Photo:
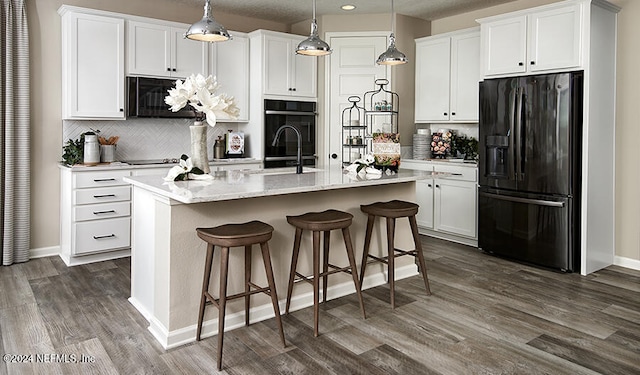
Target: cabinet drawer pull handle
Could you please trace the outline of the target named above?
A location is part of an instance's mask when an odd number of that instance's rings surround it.
[[[167,70],[168,71],[170,72],[171,70],[172,69],[168,67]]]
[[[440,185],[436,184],[436,186],[435,184],[436,188],[440,188]]]
[[[452,176],[461,176],[464,174],[460,173],[451,173]]]
[[[94,239],[97,240],[101,239],[110,238],[116,237],[115,234],[108,234],[110,235],[93,236]]]
[[[531,61],[530,63],[531,65],[535,65],[535,61]]]
[[[105,211],[94,211],[93,214],[96,215],[103,214],[114,213],[117,211],[113,210],[109,210]]]
[[[112,197],[116,197],[116,195],[114,194],[105,194],[101,195],[93,195],[94,198],[103,198]]]
[[[519,62],[518,64],[519,66],[523,66],[524,65],[523,62]]]
[[[454,112],[452,112],[451,115],[454,116],[457,114]]]
[[[432,184],[427,184],[427,185],[430,189],[432,186]]]
[[[95,179],[92,181],[97,182],[103,182],[112,181],[116,181],[116,179],[114,178],[104,178],[102,179]]]
[[[446,116],[447,116],[447,112],[444,112],[443,115]]]

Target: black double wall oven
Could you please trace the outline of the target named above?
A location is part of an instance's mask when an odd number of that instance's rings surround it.
[[[271,168],[295,166],[297,162],[296,157],[297,153],[298,141],[296,133],[290,129],[285,129],[276,145],[272,145],[277,130],[283,125],[289,125],[295,127],[301,135],[302,141],[302,157],[304,166],[316,166],[316,102],[266,99],[264,105],[265,110],[264,117],[264,168]]]

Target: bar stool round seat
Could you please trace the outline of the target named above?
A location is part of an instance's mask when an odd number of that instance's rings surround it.
[[[360,275],[360,283],[362,284],[367,264],[371,262],[381,262],[387,264],[388,272],[388,281],[390,285],[390,299],[391,307],[395,309],[395,257],[409,255],[416,257],[418,261],[419,269],[422,274],[427,294],[431,295],[427,274],[426,266],[417,227],[416,216],[420,206],[411,202],[396,200],[385,202],[377,202],[366,205],[361,205],[361,212],[368,214],[367,226]],[[387,247],[388,255],[384,257],[379,257],[369,254],[370,246],[374,224],[377,217],[382,217],[386,218],[387,235]],[[395,231],[396,219],[405,217],[408,218],[414,243],[415,249],[411,250],[403,250],[395,248]]]
[[[288,288],[285,314],[288,314],[290,306],[293,287],[297,276],[299,280],[312,283],[314,300],[314,336],[318,337],[319,309],[319,281],[322,276],[323,283],[323,302],[326,302],[327,290],[327,276],[334,273],[343,272],[351,274],[359,301],[363,318],[366,318],[360,283],[357,273],[357,269],[349,228],[354,216],[346,212],[331,209],[321,212],[311,212],[296,216],[287,216],[287,222],[296,228]],[[313,241],[313,276],[306,276],[296,272],[303,230],[312,231]],[[329,254],[330,234],[331,230],[341,230],[350,266],[340,267],[329,263]],[[320,272],[320,232],[323,232],[323,271]]]
[[[268,243],[271,238],[274,229],[271,225],[258,221],[252,221],[247,223],[235,224],[229,224],[208,228],[196,228],[196,234],[207,243],[207,252],[198,320],[196,341],[200,341],[205,309],[207,304],[214,304],[218,309],[218,330],[217,367],[220,372],[222,368],[222,351],[223,345],[226,302],[233,299],[244,297],[245,301],[245,324],[249,326],[249,318],[250,296],[256,293],[264,293],[270,295],[282,345],[286,346],[271,262]],[[233,247],[244,247],[245,291],[229,296],[227,294],[227,281],[229,261],[229,250]],[[251,251],[254,244],[260,245],[268,286],[264,287],[259,286],[251,281]],[[220,264],[220,283],[219,298],[215,298],[208,292],[215,246],[221,247]]]

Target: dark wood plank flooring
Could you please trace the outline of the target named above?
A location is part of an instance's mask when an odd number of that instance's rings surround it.
[[[575,274],[563,274],[526,266],[483,254],[472,248],[435,239],[422,237],[433,296],[426,296],[421,278],[417,276],[396,282],[396,309],[391,311],[388,301],[388,285],[364,291],[367,320],[362,320],[355,295],[326,302],[321,308],[319,337],[313,338],[311,307],[282,317],[288,346],[280,347],[275,323],[272,319],[232,331],[225,335],[223,373],[232,374],[632,374],[640,374],[640,272],[613,266],[585,277]],[[0,354],[34,355],[29,363],[0,363],[0,374],[197,374],[216,373],[216,337],[164,351],[147,330],[148,322],[128,303],[130,276],[130,259],[124,259],[68,268],[56,256],[0,268]],[[89,362],[74,364],[83,358],[89,358]]]

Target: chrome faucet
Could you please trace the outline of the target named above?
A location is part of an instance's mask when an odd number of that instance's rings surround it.
[[[278,144],[278,140],[280,136],[284,129],[288,128],[292,129],[295,133],[297,137],[297,157],[296,174],[302,174],[303,169],[302,154],[302,138],[301,134],[298,129],[293,126],[289,125],[281,125],[277,130],[274,136],[274,139],[271,146],[275,146]]]

